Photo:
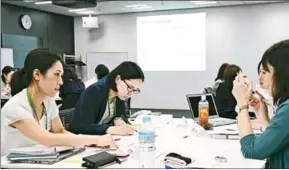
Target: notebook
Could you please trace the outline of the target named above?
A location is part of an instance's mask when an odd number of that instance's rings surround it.
[[[72,150],[75,148],[73,147],[68,146],[54,147],[50,147],[50,148],[43,145],[37,144],[35,145],[19,148],[9,149],[9,153],[20,154],[39,155],[37,156],[43,155],[47,155],[61,152],[65,151]]]
[[[11,153],[7,156],[8,160],[12,161],[17,160],[32,159],[40,159],[38,158],[44,159],[48,159],[57,158],[59,155],[59,153],[50,154],[44,155],[33,155],[27,154],[15,153]]]
[[[49,165],[56,163],[65,159],[71,157],[84,151],[85,151],[85,148],[76,148],[76,149],[64,151],[57,154],[59,155],[55,158],[45,158],[45,156],[43,157],[28,159],[10,160],[14,163],[22,163],[39,164],[51,164]]]

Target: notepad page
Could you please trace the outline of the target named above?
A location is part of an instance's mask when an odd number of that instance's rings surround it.
[[[52,154],[56,152],[62,152],[68,150],[72,150],[73,148],[74,147],[67,146],[51,147],[47,147],[43,145],[39,144],[35,144],[37,145],[27,146],[28,147],[14,148],[9,150],[10,153],[20,153],[24,154],[39,155],[43,155]]]
[[[53,148],[49,148],[43,145],[37,144],[38,145],[26,146],[28,147],[14,148],[9,150],[10,153],[19,153],[35,155],[42,155],[51,154],[55,152],[55,149]]]

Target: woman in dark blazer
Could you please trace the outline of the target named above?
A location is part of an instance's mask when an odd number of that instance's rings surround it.
[[[235,107],[237,103],[232,93],[233,86],[233,82],[236,76],[242,71],[240,67],[232,64],[227,67],[224,73],[224,82],[220,84],[217,90],[216,95],[216,103],[218,110],[220,118],[221,117],[227,118],[234,119],[236,118],[237,114],[235,111]]]
[[[134,94],[141,92],[139,89],[144,80],[144,76],[143,72],[139,66],[133,62],[127,61],[122,63],[112,71],[110,72],[108,76],[101,81],[95,83],[87,88],[82,94],[76,106],[73,120],[69,127],[69,131],[78,134],[90,134],[101,135],[106,134],[125,135],[129,135],[135,132],[134,128],[130,125],[126,123],[120,118],[125,115],[125,110],[124,100],[128,99]]]

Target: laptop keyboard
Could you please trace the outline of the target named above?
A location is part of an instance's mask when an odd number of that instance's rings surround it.
[[[216,118],[218,119],[213,120],[215,119],[210,119],[210,123],[214,126],[219,126],[233,124],[237,121],[235,120],[228,119],[222,118]]]

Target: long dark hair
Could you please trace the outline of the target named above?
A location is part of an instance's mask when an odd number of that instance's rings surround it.
[[[18,71],[12,76],[11,83],[11,92],[12,96],[18,93],[23,90],[23,89],[28,87],[33,80],[33,72],[36,68],[37,69],[39,70],[41,74],[46,74],[47,70],[53,66],[57,61],[59,61],[63,64],[62,60],[61,59],[58,55],[50,53],[47,49],[35,49],[28,53],[25,59],[24,66],[24,68]]]
[[[273,81],[272,89],[272,93],[274,104],[280,104],[289,99],[289,40],[285,40],[275,44],[268,49],[266,51],[263,55],[261,62],[263,67],[265,71],[270,72],[268,66],[269,65],[270,65],[274,68]]]
[[[261,61],[260,61],[257,68],[258,70],[257,69],[258,75],[260,75],[260,71],[261,65],[262,64]]]
[[[137,79],[141,79],[143,82],[145,78],[144,75],[144,74],[140,67],[135,63],[130,61],[126,61],[122,63],[109,73],[107,80],[110,88],[115,91],[117,92],[117,88],[116,85],[115,80],[118,75],[120,76],[122,80]]]
[[[224,73],[226,69],[229,65],[228,63],[223,63],[219,69],[217,76],[215,79],[216,82],[219,78],[220,79],[223,80],[224,78]]]
[[[225,82],[231,86],[233,86],[233,82],[235,78],[240,71],[242,71],[240,67],[236,65],[232,64],[230,65],[226,68],[226,69],[224,73],[224,78]]]
[[[7,82],[5,76],[7,76],[10,72],[14,71],[14,68],[10,66],[5,66],[2,70],[1,78],[3,83],[7,84]]]

